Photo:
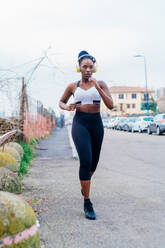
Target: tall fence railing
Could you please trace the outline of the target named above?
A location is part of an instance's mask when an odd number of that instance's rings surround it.
[[[32,107],[31,110],[29,106],[29,108],[25,110],[24,115],[24,121],[23,132],[26,138],[32,138],[36,137],[41,138],[50,134],[52,130],[56,127],[55,114],[52,110],[47,110],[47,109],[43,107],[42,103],[38,101],[36,103],[34,99],[33,100],[29,98],[30,100],[30,104],[28,104]],[[33,107],[36,106],[36,108]],[[33,108],[33,112],[32,110]]]

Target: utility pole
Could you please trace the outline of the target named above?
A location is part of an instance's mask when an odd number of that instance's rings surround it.
[[[146,103],[147,114],[149,115],[149,97],[148,88],[147,73],[147,72],[146,57],[143,55],[136,55],[133,57],[142,57],[144,60],[144,66],[145,80],[145,85],[146,91],[145,95],[144,100]]]

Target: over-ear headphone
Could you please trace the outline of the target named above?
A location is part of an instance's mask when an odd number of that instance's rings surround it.
[[[77,72],[80,72],[81,71],[80,66],[80,60],[84,57],[89,57],[93,62],[93,73],[96,73],[98,69],[97,63],[95,58],[89,54],[89,53],[85,51],[81,51],[78,56],[78,61],[76,67]]]
[[[96,73],[98,70],[98,66],[96,61],[93,65],[93,73]],[[80,72],[81,71],[80,68],[79,62],[77,62],[76,69],[77,72]]]
[[[98,69],[97,61],[96,61],[93,66],[93,73],[95,73],[99,70]]]

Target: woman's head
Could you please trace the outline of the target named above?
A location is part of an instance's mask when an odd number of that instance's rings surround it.
[[[84,50],[80,52],[78,56],[78,62],[80,67],[82,61],[85,59],[90,59],[93,63],[93,65],[96,61],[97,60],[86,51],[85,52]]]
[[[80,72],[81,70],[82,76],[82,77],[86,78],[86,79],[92,76],[92,73],[95,72],[95,67],[96,59],[87,52],[85,51],[81,51],[78,56],[79,70]]]

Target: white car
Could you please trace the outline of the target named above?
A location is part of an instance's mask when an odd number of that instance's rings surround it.
[[[132,125],[132,130],[130,131],[134,132],[136,131],[140,133],[141,133],[145,131],[147,131],[148,128],[151,122],[153,122],[154,118],[151,116],[140,116],[142,117],[138,117],[137,121]]]
[[[119,121],[121,118],[122,117],[116,117],[114,120],[112,127],[114,129],[116,129],[117,126]]]
[[[113,128],[114,126],[115,118],[111,119],[109,121],[109,128]]]
[[[103,119],[102,122],[103,120],[103,124],[104,128],[110,128],[109,125],[109,119]]]

